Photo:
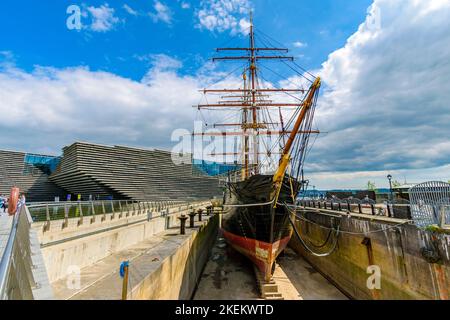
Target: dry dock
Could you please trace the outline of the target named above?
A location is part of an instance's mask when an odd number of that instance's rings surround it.
[[[111,211],[97,211],[94,203],[89,203],[92,213],[51,220],[40,219],[37,211],[33,222],[27,207],[22,207],[18,227],[18,243],[30,243],[30,251],[14,252],[18,262],[29,268],[28,273],[18,270],[11,273],[10,288],[15,288],[10,297],[24,297],[26,292],[34,299],[121,299],[123,286],[119,271],[120,262],[129,261],[130,267],[127,299],[158,300],[162,299],[237,300],[282,299],[286,300],[403,299],[423,299],[448,300],[450,284],[449,254],[450,234],[448,230],[422,230],[413,225],[410,220],[364,213],[345,210],[333,210],[332,206],[323,204],[314,208],[297,207],[295,224],[299,237],[294,237],[278,260],[272,282],[262,283],[249,260],[228,246],[219,232],[220,211],[205,211],[211,206],[208,200],[186,203],[140,203],[136,204],[118,203],[116,212],[112,202],[100,206]],[[13,217],[3,217],[0,250],[11,242],[8,235]],[[76,203],[71,206],[63,204],[69,213],[88,204]],[[46,203],[35,208],[44,208],[43,213],[48,217],[54,211]],[[182,215],[189,220],[182,235],[179,219]]]
[[[228,246],[222,241],[218,240],[212,250],[210,258],[207,263],[203,272],[200,283],[194,295],[194,300],[250,300],[261,299],[261,294],[256,282],[255,272],[250,262],[245,257],[238,253]],[[348,298],[322,276],[303,259],[291,249],[287,248],[284,253],[277,261],[278,265],[274,275],[274,280],[278,286],[278,291],[284,300],[342,300]]]

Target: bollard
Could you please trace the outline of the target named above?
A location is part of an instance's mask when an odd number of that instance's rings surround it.
[[[122,300],[127,300],[128,292],[127,294],[128,289],[128,285],[129,265],[129,261],[124,261],[120,266],[120,271],[119,269],[120,276],[123,280],[122,285]]]
[[[189,218],[185,215],[183,214],[178,218],[180,221],[180,233],[181,235],[185,235],[186,224],[186,220]]]
[[[194,210],[193,210],[189,213],[190,221],[190,228],[194,228],[195,226],[195,224],[194,219],[196,214]]]
[[[350,202],[347,202],[347,208],[350,213],[351,211],[351,207]]]
[[[372,215],[375,215],[375,208],[374,204],[371,204],[371,209]]]
[[[362,214],[362,208],[360,203],[358,203],[358,209],[360,214]]]
[[[203,209],[199,208],[201,209],[198,209],[199,220],[197,221],[201,222],[202,221],[202,217]]]
[[[388,217],[392,217],[391,208],[389,203],[387,203],[387,207]]]
[[[338,210],[341,211],[342,211],[341,201],[340,203],[339,201],[338,206]]]

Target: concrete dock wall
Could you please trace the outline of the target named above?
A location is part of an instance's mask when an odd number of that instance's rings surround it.
[[[49,230],[44,229],[45,222],[33,223],[32,227],[37,231],[41,245],[42,251],[50,282],[56,281],[74,272],[74,268],[83,268],[93,264],[115,252],[121,251],[154,235],[165,230],[168,225],[175,225],[177,217],[183,213],[187,214],[189,210],[188,205],[183,207],[171,208],[166,212],[139,213],[135,212],[107,214],[103,220],[101,216],[96,216],[94,222],[90,216],[85,216],[80,225],[80,218],[69,219],[66,227],[61,220],[52,221]],[[192,208],[204,207],[207,203],[194,203]]]
[[[308,260],[315,268],[349,296],[356,299],[449,299],[450,281],[450,234],[421,230],[404,220],[398,219],[365,215],[339,213],[330,211],[321,213],[310,211],[301,215],[306,219],[296,219],[296,226],[302,238],[311,250],[317,253],[323,253],[329,251],[334,239],[333,233],[328,243],[322,246],[326,240],[330,230],[323,227],[331,227],[331,221],[332,217],[323,213],[332,213],[343,218],[334,218],[336,225],[340,219],[340,229],[344,231],[339,234],[337,247],[333,253],[326,257],[318,257],[308,252],[294,234],[290,246]],[[370,286],[375,284],[374,269],[367,270],[369,266],[378,266],[381,273],[381,289],[369,289],[368,282]]]
[[[157,269],[150,273],[141,281],[135,285],[129,295],[132,299],[143,300],[184,300],[191,299],[199,281],[204,267],[205,266],[212,247],[214,245],[218,230],[218,216],[214,216],[209,218],[208,222],[190,234],[188,238],[169,256],[163,260]]]

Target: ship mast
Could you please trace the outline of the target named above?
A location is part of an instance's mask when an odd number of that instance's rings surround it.
[[[255,43],[254,34],[253,19],[253,15],[251,12],[250,17],[250,50],[251,56],[250,63],[251,85],[252,107],[253,131],[254,129],[253,136],[254,166],[255,174],[259,173],[258,172],[259,161],[258,150],[258,145],[259,143],[257,134],[258,132],[257,121],[256,97],[256,93],[255,89],[256,89],[255,83],[256,77],[256,66]]]
[[[294,125],[294,130],[286,131],[282,122],[282,131],[269,131],[269,125],[274,124],[262,121],[262,117],[257,117],[262,109],[275,108],[280,109],[281,116],[281,108],[298,108],[305,105],[300,99],[295,103],[274,102],[265,98],[271,93],[278,93],[282,92],[291,96],[294,94],[303,94],[307,91],[302,89],[268,88],[260,88],[257,80],[258,74],[258,62],[266,60],[271,60],[294,61],[293,57],[284,55],[281,53],[288,53],[289,49],[274,47],[262,47],[256,46],[255,37],[255,31],[252,13],[250,17],[249,40],[249,47],[237,47],[217,48],[216,52],[243,52],[243,55],[214,57],[213,62],[228,60],[248,60],[248,65],[242,74],[243,80],[243,88],[225,89],[207,89],[201,90],[205,95],[209,93],[223,93],[222,100],[215,103],[201,104],[195,106],[199,109],[227,109],[234,108],[242,110],[241,119],[240,123],[215,124],[214,127],[241,127],[242,132],[223,132],[222,137],[237,135],[242,137],[242,178],[247,179],[252,173],[256,174],[260,173],[260,162],[259,155],[264,154],[259,151],[259,137],[265,135],[277,134],[286,135],[291,134],[286,144],[292,145],[291,137],[305,133],[299,131],[300,122],[297,128]],[[211,135],[217,137],[217,133],[201,133],[205,136]],[[253,151],[252,160],[250,162],[250,152]],[[234,97],[234,101],[229,99]],[[259,129],[268,129],[262,131]],[[281,54],[273,54],[277,52]]]

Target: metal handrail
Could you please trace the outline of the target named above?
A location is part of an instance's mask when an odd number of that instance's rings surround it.
[[[27,204],[32,218],[33,222],[39,222],[48,221],[45,230],[49,227],[49,222],[52,220],[67,220],[70,218],[79,218],[82,225],[83,216],[92,216],[91,223],[95,221],[95,216],[103,216],[102,222],[106,219],[106,214],[113,214],[112,220],[115,218],[115,212],[125,213],[130,212],[135,212],[144,213],[150,211],[157,211],[184,206],[188,206],[194,203],[207,201],[211,200],[203,200],[198,199],[194,200],[172,200],[150,201],[124,200],[104,200],[82,201],[75,201],[53,202]],[[118,216],[121,218],[122,214]]]
[[[127,201],[133,203],[145,202],[148,203],[159,203],[166,202],[172,204],[177,204],[190,202],[195,201],[206,201],[210,199],[199,199],[181,200],[111,200],[105,199],[103,200],[82,200],[62,201],[58,201],[36,202],[29,202],[27,205],[28,208],[38,207],[47,205],[51,206],[55,206],[67,204],[77,205],[79,203],[85,204],[106,202],[111,203],[117,203],[121,202],[122,203]]]
[[[22,213],[22,207],[24,206],[19,206],[14,216],[13,221],[7,243],[3,254],[1,258],[0,265],[0,300],[5,300],[5,294],[9,271],[11,267],[13,250],[14,250],[15,241],[17,233],[19,218]]]

